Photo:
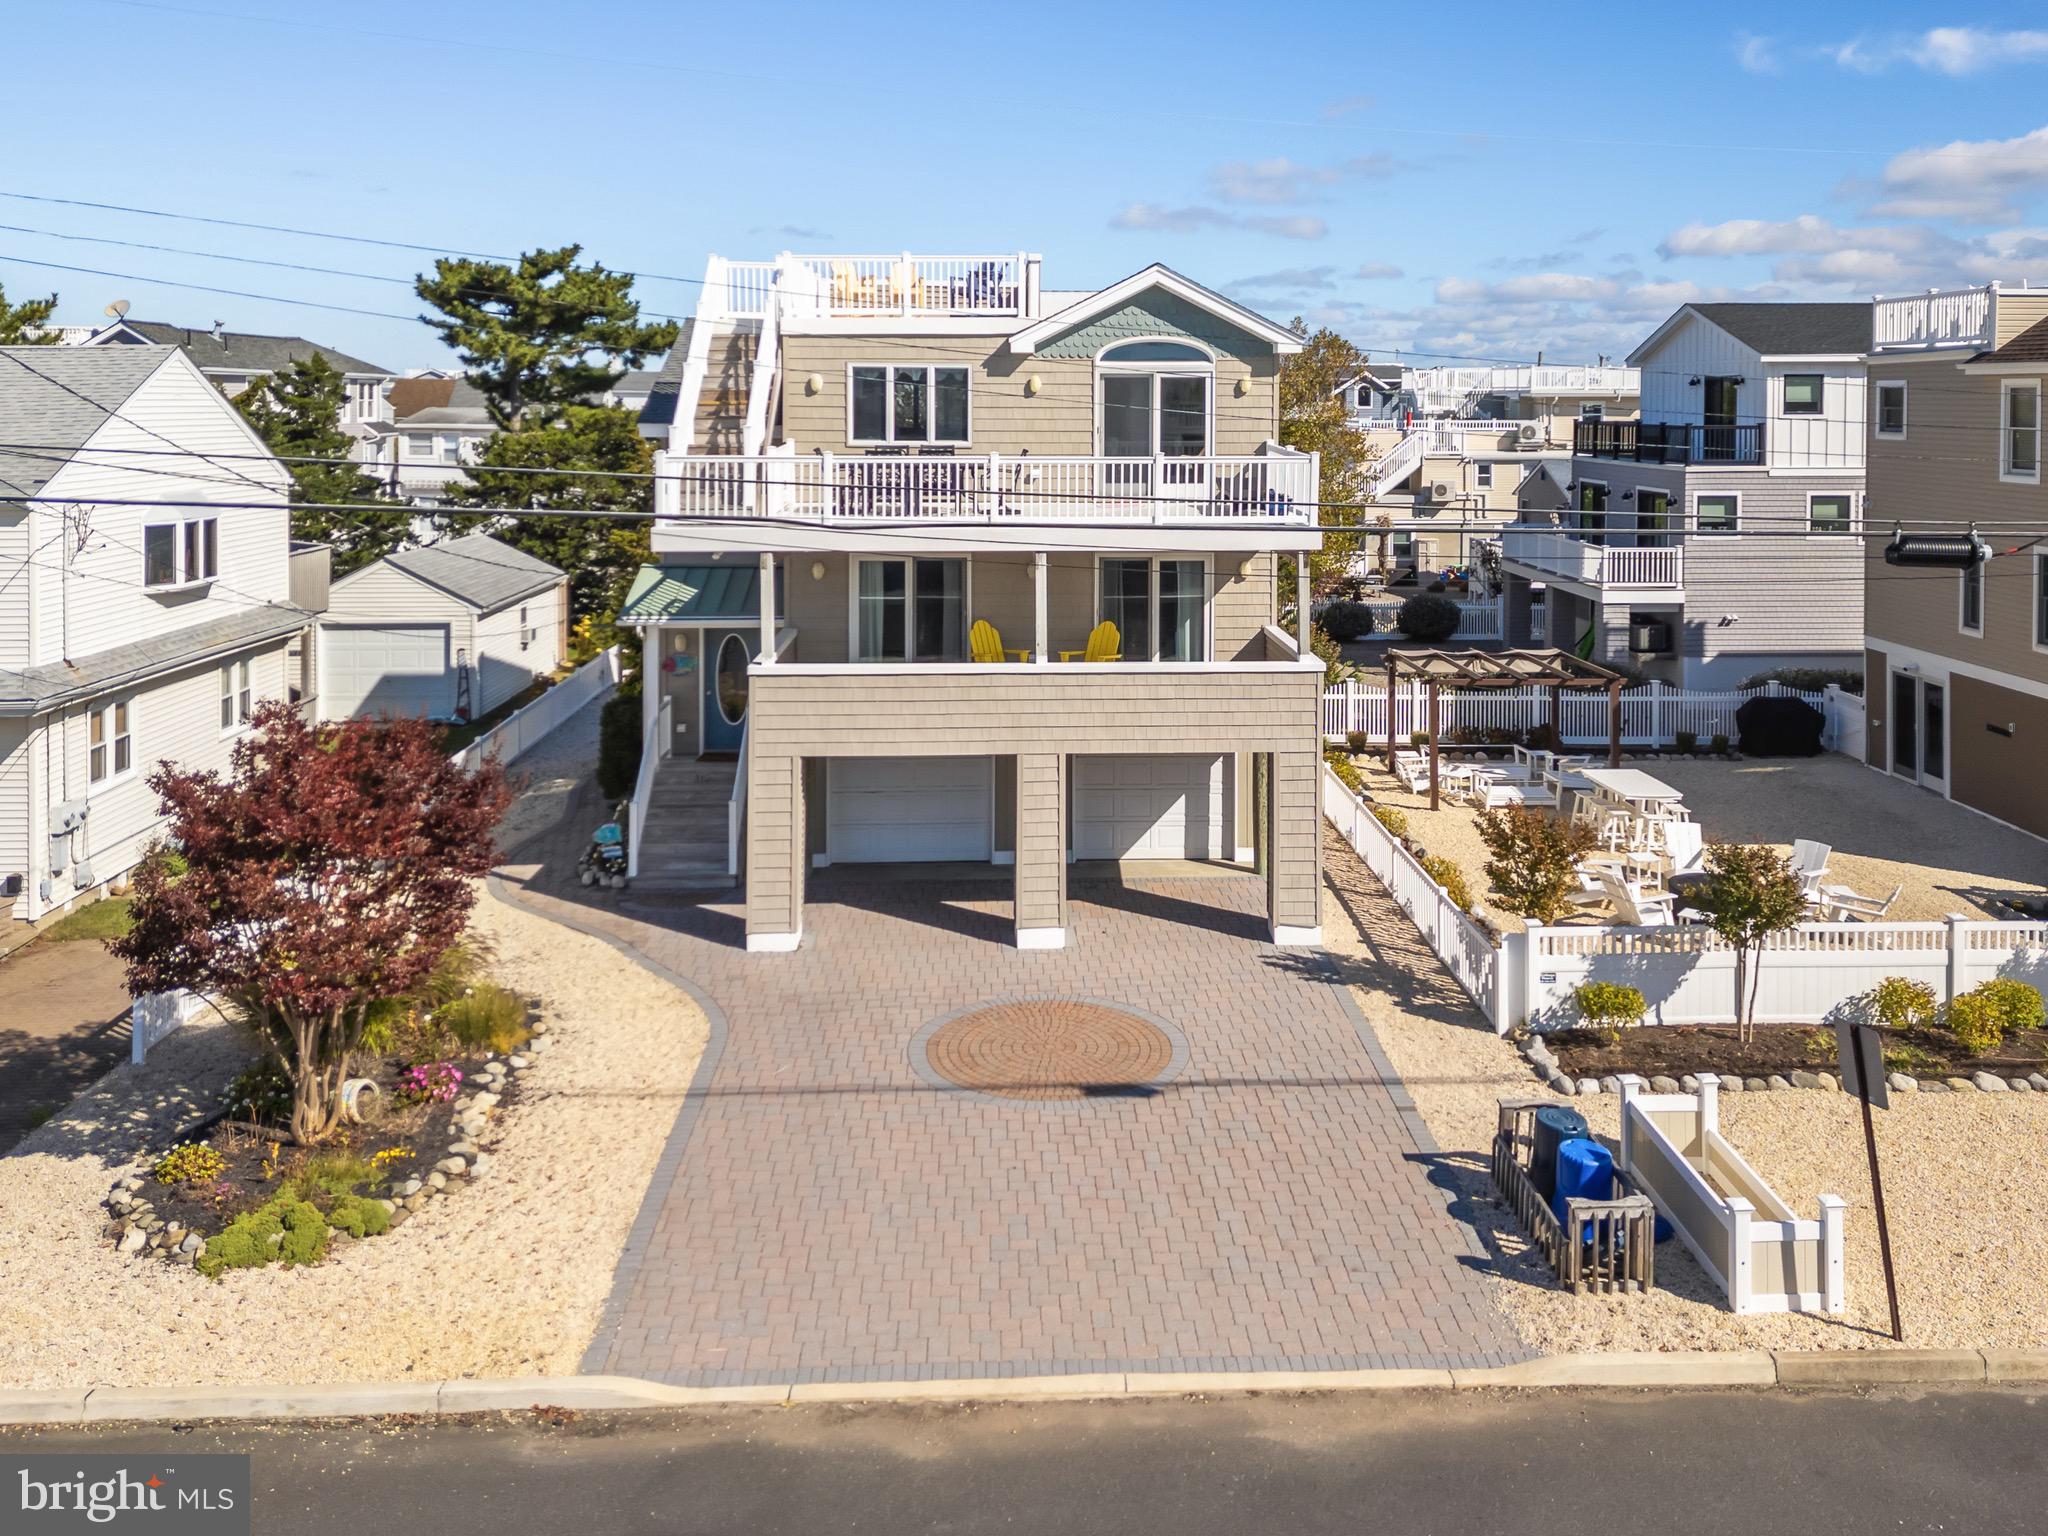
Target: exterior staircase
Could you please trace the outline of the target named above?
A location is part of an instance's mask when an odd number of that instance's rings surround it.
[[[654,892],[729,888],[736,883],[728,868],[729,807],[739,763],[731,757],[677,758],[664,759],[656,772],[641,839],[639,871],[633,887]]]

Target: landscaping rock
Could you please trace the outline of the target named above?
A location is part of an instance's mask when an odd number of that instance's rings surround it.
[[[1576,1088],[1578,1095],[1591,1096],[1598,1095],[1602,1090],[1600,1082],[1596,1079],[1588,1077],[1577,1080]]]
[[[1605,1076],[1598,1081],[1601,1092],[1617,1095],[1621,1093],[1621,1084],[1618,1076]]]
[[[422,1180],[415,1177],[408,1179],[397,1188],[397,1195],[401,1200],[416,1194],[422,1186]]]
[[[1927,1081],[1920,1084],[1919,1091],[1923,1093],[1945,1093],[1951,1091],[1946,1084]]]
[[[470,1169],[470,1175],[472,1179],[484,1177],[488,1172],[492,1164],[492,1157],[486,1153],[478,1153],[475,1157]]]
[[[1768,1088],[1780,1090],[1792,1088],[1793,1084],[1785,1076],[1778,1074],[1771,1074],[1767,1079]]]
[[[475,1144],[464,1138],[450,1144],[448,1151],[451,1156],[472,1158],[478,1153]]]
[[[2028,1080],[2033,1089],[2038,1092],[2048,1092],[2048,1076],[2038,1073],[2029,1075]]]
[[[1974,1088],[1975,1084],[1972,1080],[1961,1077],[1950,1077],[1945,1080],[1945,1086],[1952,1091],[1965,1091]]]
[[[1971,1076],[1971,1083],[1982,1092],[2010,1092],[2009,1084],[2002,1078],[1987,1071],[1979,1071]]]
[[[1744,1080],[1738,1076],[1722,1076],[1719,1081],[1719,1089],[1723,1094],[1743,1092],[1745,1087]]]
[[[438,1191],[446,1188],[448,1180],[447,1175],[437,1170],[427,1175],[426,1183],[429,1188]]]
[[[179,1245],[179,1252],[188,1255],[196,1255],[204,1250],[205,1244],[203,1239],[196,1233],[187,1233]]]
[[[375,1202],[389,1214],[395,1214],[399,1209],[397,1202],[387,1198],[380,1198]]]
[[[1763,1077],[1751,1077],[1744,1080],[1746,1091],[1760,1092],[1780,1085]]]
[[[552,1037],[538,1034],[534,1039],[530,1040],[526,1047],[527,1054],[532,1055],[541,1053],[552,1047]]]
[[[1790,1083],[1792,1087],[1809,1090],[1822,1090],[1829,1085],[1820,1074],[1802,1070],[1794,1070],[1790,1075]]]
[[[460,1156],[450,1156],[436,1164],[435,1171],[444,1175],[460,1175],[465,1171],[468,1165],[465,1159]]]
[[[2010,1091],[2025,1093],[2030,1093],[2034,1091],[2030,1082],[2024,1077],[2014,1077],[2009,1080]]]
[[[123,1254],[132,1254],[141,1250],[149,1240],[149,1235],[140,1227],[130,1227],[122,1236],[118,1245],[118,1251]]]
[[[1890,1089],[1897,1092],[1916,1092],[1919,1086],[1916,1079],[1909,1075],[1901,1072],[1893,1072],[1888,1075],[1887,1082]]]
[[[1653,1093],[1662,1094],[1674,1094],[1681,1091],[1679,1082],[1671,1077],[1659,1075],[1651,1078],[1649,1082],[1650,1089]]]
[[[388,1230],[395,1230],[406,1222],[410,1218],[411,1210],[402,1206],[392,1211]]]
[[[1574,1095],[1576,1091],[1575,1081],[1560,1071],[1553,1071],[1547,1080],[1547,1084],[1552,1090],[1568,1096]]]
[[[403,1211],[408,1212],[416,1212],[426,1203],[426,1191],[422,1190],[411,1195],[403,1201]]]
[[[500,1094],[488,1091],[479,1091],[472,1101],[472,1107],[480,1109],[488,1109],[496,1106],[500,1101]]]

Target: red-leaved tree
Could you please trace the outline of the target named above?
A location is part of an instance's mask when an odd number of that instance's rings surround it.
[[[313,728],[288,704],[260,706],[251,733],[235,747],[231,777],[161,766],[149,779],[168,816],[170,838],[183,859],[147,858],[134,875],[133,929],[109,947],[126,963],[128,988],[135,995],[181,987],[225,996],[256,1022],[294,1087],[290,1134],[301,1145],[314,1145],[333,1133],[341,1116],[339,1092],[372,1004],[415,988],[463,932],[477,897],[474,882],[495,862],[493,831],[510,799],[503,771],[493,762],[470,774],[451,763],[433,728],[420,720],[360,721]]]

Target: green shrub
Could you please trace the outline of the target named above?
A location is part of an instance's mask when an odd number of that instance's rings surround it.
[[[1367,808],[1377,821],[1393,836],[1398,839],[1407,837],[1409,829],[1409,824],[1405,813],[1399,808],[1372,802]]]
[[[2041,1028],[2047,1013],[2041,995],[2035,988],[2018,979],[2006,977],[1990,979],[1973,988],[1971,994],[1985,999],[1999,1021],[2002,1037],[2024,1030]]]
[[[1830,684],[1840,687],[1846,693],[1861,696],[1864,691],[1864,676],[1861,668],[1831,669],[1803,667],[1781,667],[1764,671],[1744,679],[1738,686],[1743,690],[1759,688],[1773,682],[1800,692],[1821,692]]]
[[[228,1269],[255,1268],[277,1261],[289,1266],[314,1263],[326,1254],[328,1224],[316,1207],[283,1191],[262,1206],[234,1218],[225,1229],[210,1239],[195,1263],[198,1271],[212,1279]]]
[[[159,1159],[152,1169],[152,1177],[160,1184],[168,1186],[186,1183],[210,1183],[218,1179],[226,1168],[225,1158],[218,1151],[201,1143],[187,1142],[178,1145]]]
[[[1449,639],[1458,629],[1461,613],[1456,600],[1431,592],[1423,592],[1410,597],[1404,602],[1396,619],[1396,628],[1404,635],[1417,641],[1432,642]]]
[[[1729,751],[1730,739],[1725,733],[1715,733],[1711,738],[1711,750],[1716,754],[1725,754]]]
[[[473,1052],[509,1053],[530,1039],[525,999],[494,983],[484,982],[435,1010],[434,1023],[448,1032],[462,1046]],[[1344,764],[1356,778],[1356,771],[1345,757]]]
[[[1995,1048],[2003,1037],[2003,1015],[1997,1003],[1973,990],[1952,1000],[1944,1012],[1943,1024],[1970,1053],[1981,1055]]]
[[[282,1063],[272,1056],[266,1055],[239,1074],[229,1088],[228,1111],[233,1118],[261,1125],[285,1126],[289,1121],[292,1103],[291,1084]]]
[[[1446,895],[1461,912],[1471,914],[1473,906],[1472,897],[1463,871],[1448,858],[1432,855],[1421,859],[1421,867],[1444,891]]]
[[[1312,625],[1310,636],[1310,647],[1314,656],[1324,663],[1324,680],[1326,685],[1333,685],[1341,680],[1348,670],[1342,660],[1339,643],[1320,624]]]
[[[384,1234],[390,1227],[390,1214],[375,1200],[351,1194],[337,1199],[327,1214],[327,1224],[335,1230],[344,1231],[357,1239]]]
[[[377,1176],[376,1170],[367,1159],[345,1151],[318,1154],[310,1158],[282,1184],[282,1189],[303,1200],[311,1200],[317,1193],[336,1198],[348,1196],[360,1185],[371,1183]]]
[[[1374,744],[1365,732],[1354,731],[1346,734],[1346,746],[1352,755],[1363,755],[1373,750]]]
[[[1681,754],[1694,754],[1698,749],[1698,734],[1690,730],[1674,731],[1674,740],[1675,750]]]
[[[1371,634],[1374,628],[1374,619],[1371,609],[1361,602],[1338,601],[1327,605],[1320,616],[1320,624],[1331,637],[1340,643],[1350,642]]]
[[[1618,1039],[1620,1030],[1640,1025],[1647,1011],[1647,1004],[1640,990],[1628,984],[1598,981],[1583,983],[1573,994],[1581,1017],[1588,1025],[1600,1030],[1611,1039]]]
[[[1871,1014],[1880,1026],[1894,1030],[1910,1029],[1928,1021],[1936,1011],[1938,1001],[1934,990],[1927,984],[1903,977],[1888,977],[1864,996]]]
[[[1324,761],[1329,768],[1352,793],[1363,796],[1365,789],[1363,778],[1345,748],[1327,745],[1324,749]]]
[[[624,684],[600,709],[597,775],[600,792],[607,802],[615,802],[633,793],[639,770],[644,734],[641,716],[641,693],[637,686],[629,690]]]
[[[362,1050],[372,1057],[395,1054],[408,1058],[432,1057],[445,1054],[450,1037],[431,1015],[432,1011],[464,995],[480,978],[491,957],[488,946],[472,935],[450,947],[420,984],[406,994],[373,1002],[362,1038]]]
[[[1409,740],[1411,747],[1418,749],[1427,747],[1430,742],[1429,732],[1417,730],[1410,733]]]

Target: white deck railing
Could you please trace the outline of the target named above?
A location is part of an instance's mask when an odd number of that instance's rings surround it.
[[[1653,682],[1621,692],[1622,740],[1628,746],[1670,747],[1683,730],[1705,745],[1716,735],[1738,736],[1736,713],[1746,702],[1759,697],[1798,697],[1834,720],[1843,707],[1838,694],[1797,692],[1775,683],[1750,691],[1688,691]],[[1442,690],[1439,702],[1441,731],[1523,732],[1548,725],[1550,705],[1547,688]],[[1383,679],[1340,682],[1327,688],[1322,699],[1325,737],[1334,742],[1356,732],[1379,744],[1388,739],[1387,690]],[[1605,691],[1567,691],[1559,702],[1561,734],[1566,745],[1604,745],[1610,739]],[[1421,684],[1408,684],[1396,690],[1393,726],[1395,740],[1405,743],[1413,732],[1427,729],[1427,691]],[[1860,718],[1860,700],[1853,711]]]
[[[628,879],[638,877],[642,840],[660,761],[667,755],[672,736],[672,716],[669,696],[664,692],[643,739],[643,748],[631,801],[628,835]]]
[[[875,317],[1035,318],[1039,310],[1040,256],[1026,252],[932,255],[904,252],[883,254],[782,255],[771,261],[736,261],[710,256],[697,317],[715,323],[764,317],[772,297],[779,299],[784,316]]]
[[[1221,522],[1315,524],[1319,457],[1282,450],[1259,455],[1137,458],[1041,456],[845,457],[827,454],[657,455],[656,515],[715,518],[768,517],[851,523],[871,521],[1012,522],[1122,521],[1175,525]]]
[[[748,786],[749,747],[751,733],[747,722],[743,719],[740,751],[738,755],[734,783],[728,802],[728,824],[727,831],[728,875],[740,876]]]
[[[1510,528],[1502,531],[1502,558],[1546,573],[1591,584],[1677,590],[1683,587],[1682,551],[1678,546],[1602,545],[1559,531]]]
[[[1994,285],[1894,297],[1878,297],[1873,304],[1873,345],[1876,350],[1917,350],[1965,346],[1988,347],[1993,343]]]

